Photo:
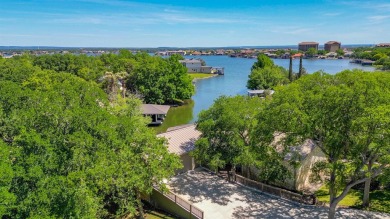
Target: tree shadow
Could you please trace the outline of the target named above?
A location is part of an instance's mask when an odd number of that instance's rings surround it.
[[[240,219],[247,218],[272,218],[276,219],[281,218],[300,218],[304,219],[319,218],[328,218],[328,208],[326,207],[312,206],[304,205],[264,194],[260,194],[252,193],[246,196],[246,200],[242,200],[250,204],[244,207],[242,206],[236,207],[232,215],[232,218]],[[338,208],[336,212],[336,218],[354,219],[359,218],[389,218],[390,215],[383,213],[378,213],[370,212],[347,208]]]
[[[314,218],[328,218],[328,208],[324,207],[303,205],[298,203],[276,197],[239,185],[227,182],[214,174],[209,173],[200,169],[197,169],[191,173],[186,173],[173,178],[168,184],[176,194],[190,196],[189,201],[195,203],[199,203],[205,200],[209,200],[213,203],[220,205],[221,209],[212,208],[210,212],[205,211],[205,216],[210,215],[215,211],[223,212],[232,211],[231,218],[241,219],[246,218],[270,218],[274,219],[283,218],[301,218],[305,219]],[[336,218],[344,218],[348,219],[363,218],[390,218],[390,215],[383,213],[377,213],[345,208],[338,208],[336,214]],[[230,206],[236,206],[229,209],[226,208]]]
[[[181,195],[186,195],[190,196],[189,201],[196,203],[200,202],[206,199],[211,200],[212,203],[216,203],[220,205],[226,205],[230,202],[230,198],[235,192],[234,188],[234,184],[228,182],[219,178],[214,175],[199,169],[185,173],[171,179],[169,185],[174,193]]]

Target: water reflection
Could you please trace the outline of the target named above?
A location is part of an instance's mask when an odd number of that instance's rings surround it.
[[[186,100],[184,105],[183,106],[173,107],[170,108],[164,121],[162,125],[156,127],[152,127],[156,130],[157,133],[161,133],[166,131],[169,127],[172,127],[187,124],[193,119],[193,115],[194,101],[192,100]]]

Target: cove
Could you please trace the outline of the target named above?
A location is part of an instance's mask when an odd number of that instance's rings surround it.
[[[246,95],[247,91],[246,85],[251,68],[256,59],[238,58],[233,58],[226,56],[184,56],[188,59],[193,58],[202,58],[209,66],[218,67],[225,67],[225,75],[195,81],[196,92],[192,99],[187,101],[187,104],[179,107],[173,107],[170,109],[164,122],[161,126],[155,128],[158,133],[166,131],[167,128],[196,122],[198,114],[203,110],[208,109],[219,96],[224,95],[228,96],[241,95]],[[363,66],[354,63],[350,63],[350,59],[303,59],[303,66],[309,74],[321,70],[330,74],[334,74],[347,69],[362,69],[366,71],[375,71],[374,67]],[[273,59],[274,63],[287,69],[289,65],[289,59]],[[293,71],[298,73],[299,64],[299,60],[293,60]]]

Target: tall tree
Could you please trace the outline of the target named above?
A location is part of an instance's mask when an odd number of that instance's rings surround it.
[[[196,146],[193,154],[197,160],[203,164],[209,165],[213,169],[220,168],[229,165],[235,166],[251,159],[252,158],[246,156],[251,154],[250,151],[251,140],[249,135],[256,123],[254,118],[261,108],[261,99],[257,97],[252,98],[240,96],[230,97],[220,96],[209,109],[201,112],[197,122],[197,129],[202,132],[201,138],[196,142]]]
[[[289,82],[287,76],[287,72],[283,67],[275,66],[273,67],[257,68],[251,71],[250,75],[248,76],[249,78],[247,82],[247,88],[250,89],[272,89],[277,86],[280,85],[286,84]]]
[[[273,67],[274,65],[273,61],[267,56],[261,53],[257,56],[257,60],[253,65],[251,70],[253,70],[257,68]]]
[[[289,72],[288,77],[291,83],[293,81],[293,77],[292,62],[292,57],[290,54],[289,61]]]
[[[154,133],[146,127],[146,120],[140,115],[139,100],[127,99],[123,106],[113,109],[108,102],[107,96],[95,82],[88,82],[74,75],[41,70],[34,68],[33,72],[23,80],[18,77],[8,77],[13,80],[0,78],[0,160],[1,171],[0,186],[1,199],[0,212],[12,218],[100,218],[120,217],[137,212],[139,202],[139,194],[151,192],[154,185],[164,187],[163,179],[171,176],[180,165],[179,157],[168,152],[164,142],[156,137]],[[7,171],[4,178],[3,171]],[[22,68],[14,71],[23,71]]]
[[[313,57],[317,54],[317,50],[314,48],[309,48],[305,53],[307,57]]]
[[[303,56],[302,55],[300,56],[299,67],[298,78],[300,78],[303,74],[303,66],[302,62]]]

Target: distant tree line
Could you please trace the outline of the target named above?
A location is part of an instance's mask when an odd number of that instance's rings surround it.
[[[379,48],[381,47],[367,48],[364,47],[360,48],[356,48],[353,53],[352,57],[358,59],[366,59],[371,60],[376,62],[373,64],[378,65],[379,69],[386,70],[390,70],[390,48]]]

